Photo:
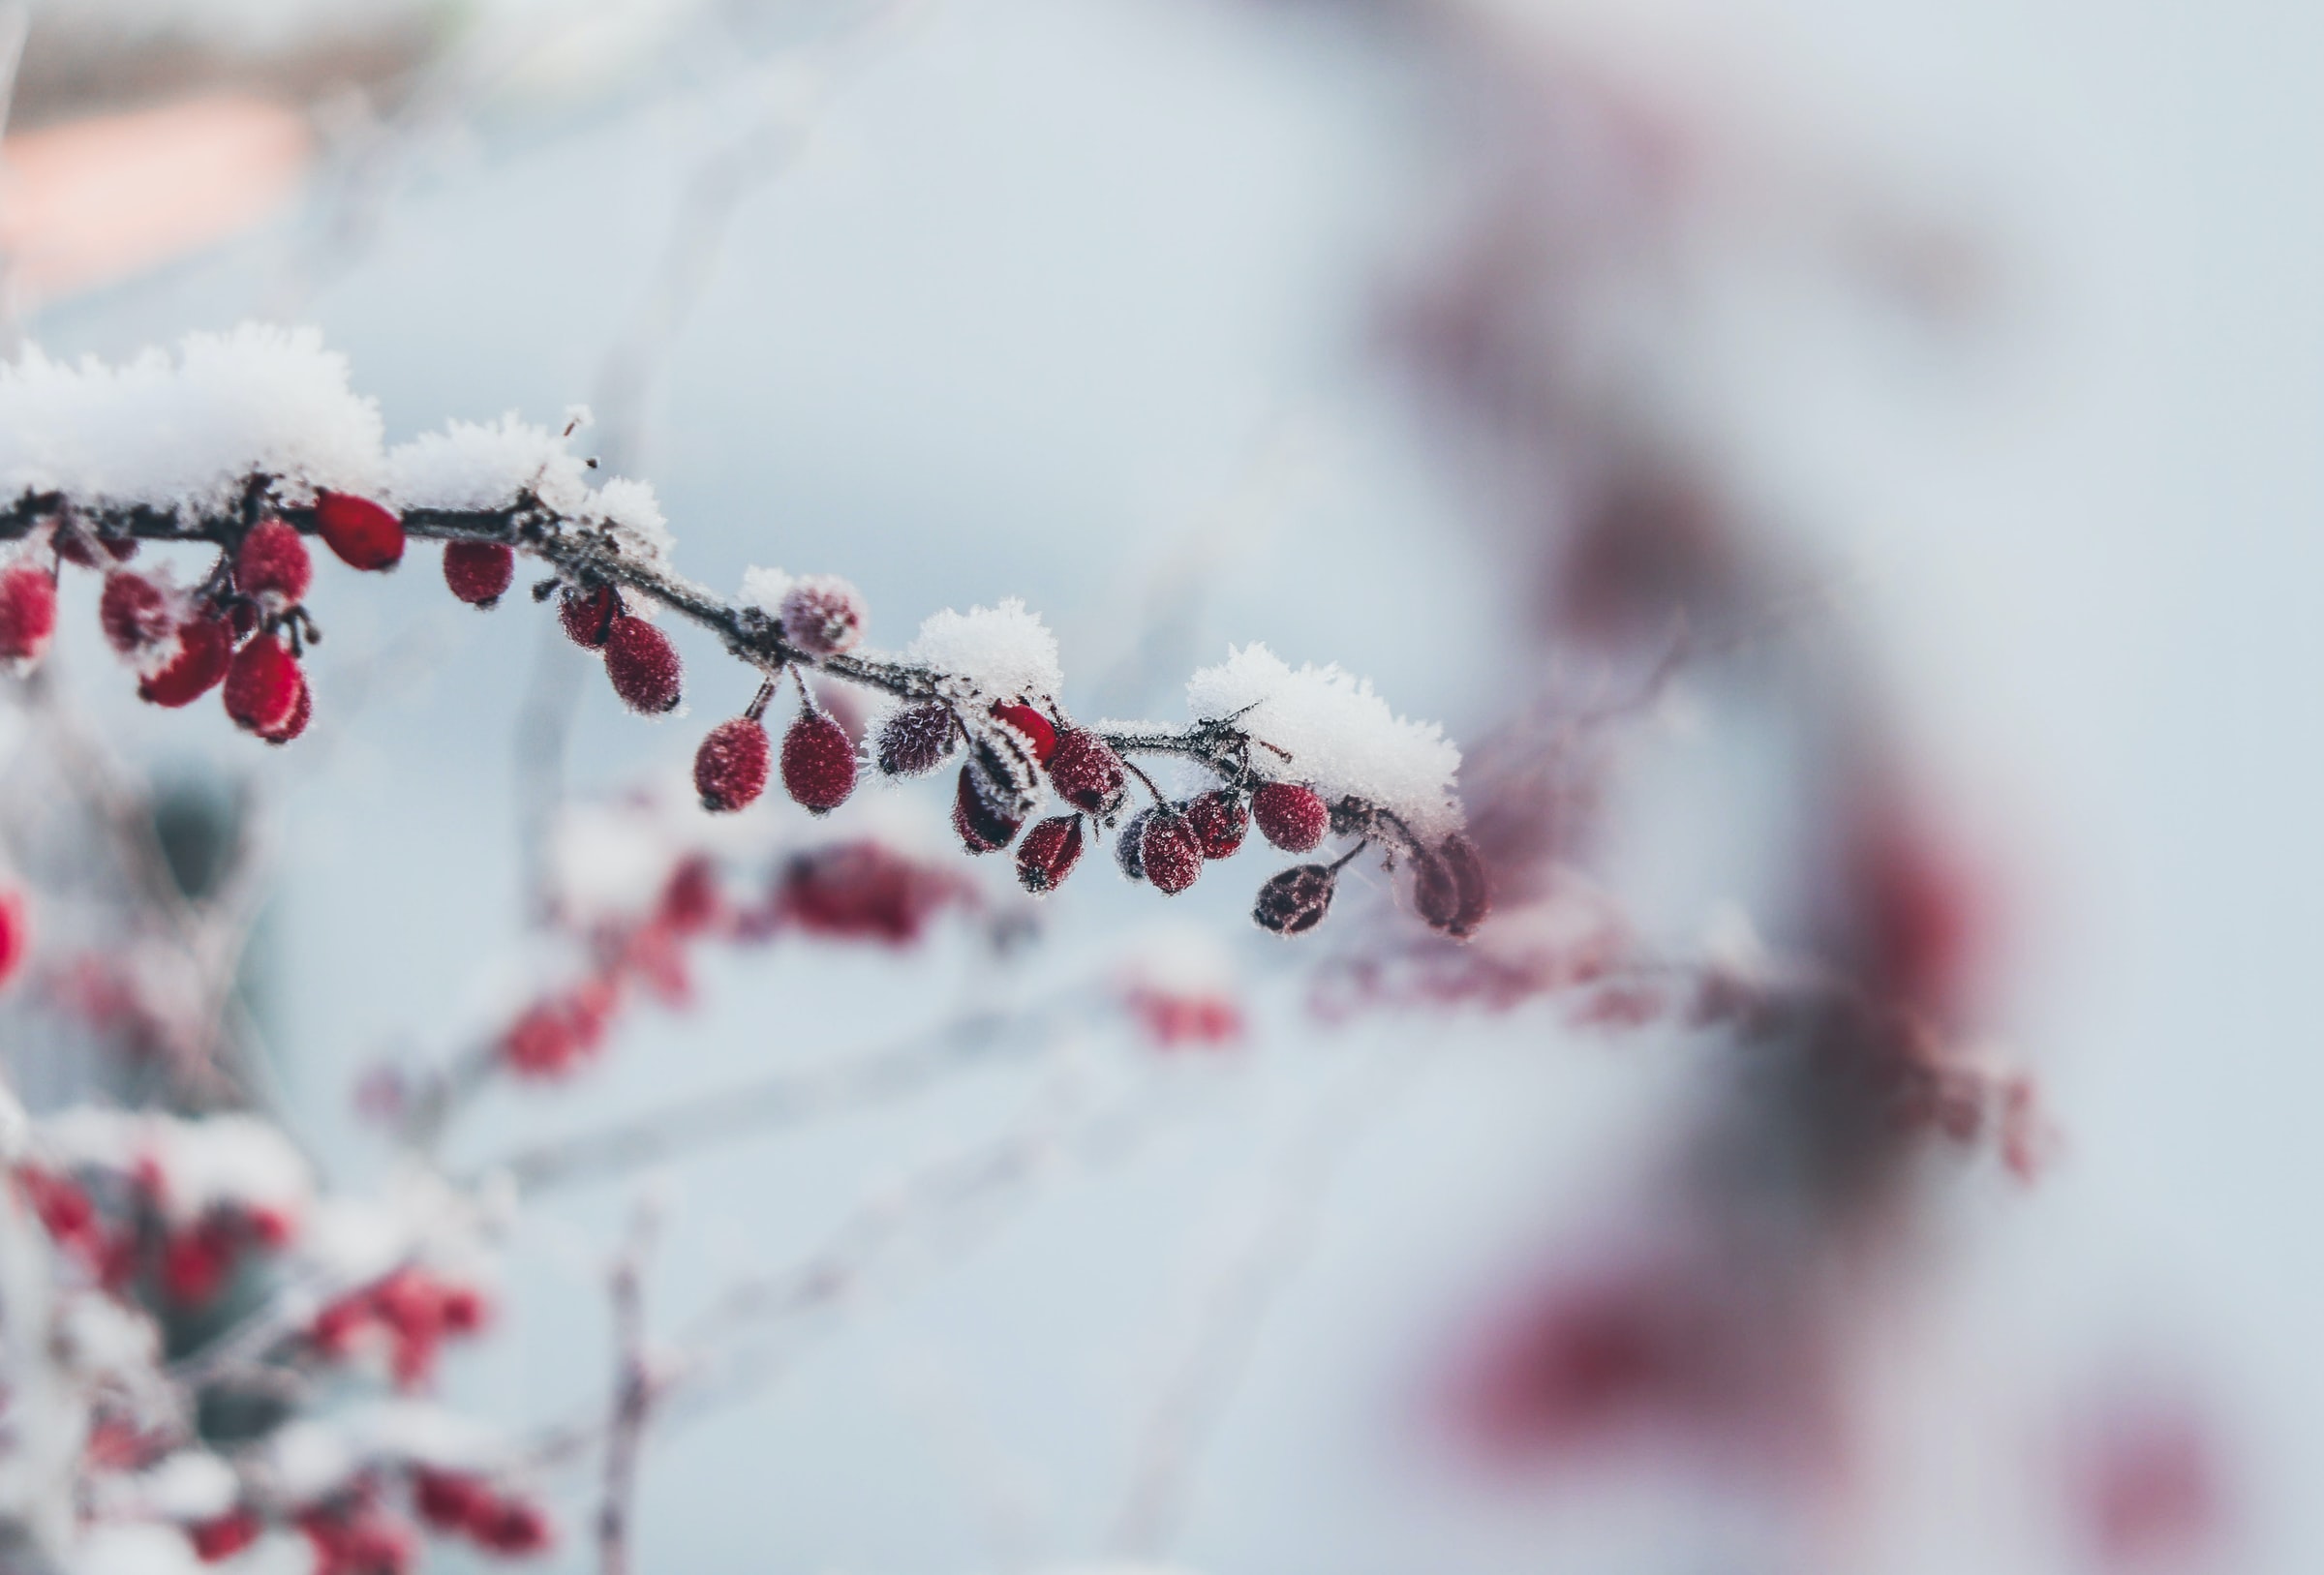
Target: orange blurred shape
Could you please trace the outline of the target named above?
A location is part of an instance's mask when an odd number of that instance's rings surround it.
[[[30,307],[130,277],[228,237],[263,219],[289,196],[314,154],[314,137],[305,116],[283,106],[251,96],[220,94],[159,107],[94,116],[10,136],[0,143],[0,240],[19,307]]]

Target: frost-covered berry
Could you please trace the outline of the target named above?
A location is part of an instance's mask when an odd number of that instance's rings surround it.
[[[5,985],[19,969],[29,950],[30,938],[29,910],[22,894],[13,891],[0,889],[0,985]]]
[[[299,671],[295,702],[290,714],[277,726],[258,730],[260,738],[271,744],[285,744],[302,735],[311,721],[312,713],[311,690],[303,673]]]
[[[995,704],[992,709],[993,715],[1016,729],[1030,743],[1035,760],[1046,767],[1057,748],[1058,736],[1055,725],[1049,717],[1031,706],[1020,704]]]
[[[780,614],[785,640],[812,655],[825,656],[844,652],[859,644],[867,617],[861,592],[849,582],[835,575],[807,576],[795,582],[780,599]]]
[[[184,708],[226,678],[232,652],[230,624],[215,614],[201,614],[178,625],[176,631],[177,652],[163,666],[139,683],[139,697],[148,703],[168,708]]]
[[[694,779],[703,808],[713,812],[738,811],[752,803],[762,794],[770,772],[772,747],[764,726],[755,717],[739,716],[720,723],[707,735],[698,749],[694,764]]]
[[[176,629],[176,618],[168,593],[143,576],[131,571],[115,570],[107,575],[99,601],[99,622],[109,645],[123,656],[136,656],[158,650]]]
[[[451,541],[443,549],[442,567],[446,586],[458,599],[482,609],[492,609],[513,582],[514,553],[508,545],[496,542]]]
[[[1017,852],[1017,876],[1024,890],[1034,894],[1048,894],[1063,881],[1078,862],[1083,846],[1082,816],[1074,815],[1050,817],[1036,824],[1025,835]]]
[[[47,572],[28,562],[15,565],[0,575],[0,659],[33,662],[45,652],[53,634],[56,618],[55,583]]]
[[[1253,912],[1254,921],[1263,928],[1286,936],[1301,934],[1317,925],[1326,915],[1335,888],[1335,874],[1330,866],[1311,863],[1289,867],[1272,876],[1261,887]]]
[[[1140,839],[1140,860],[1145,879],[1166,894],[1175,894],[1189,888],[1200,874],[1204,857],[1194,830],[1184,813],[1166,807],[1159,807],[1147,818]]]
[[[1426,924],[1459,937],[1470,935],[1490,910],[1489,894],[1481,861],[1466,836],[1453,833],[1433,850],[1417,850],[1412,858],[1415,907]]]
[[[1056,741],[1055,748],[1046,763],[1053,786],[1067,803],[1108,820],[1121,807],[1125,795],[1125,770],[1119,757],[1097,734],[1082,729],[1067,729]]]
[[[1004,848],[1014,838],[1021,824],[993,805],[974,783],[971,767],[965,764],[961,769],[952,819],[955,828],[969,854],[983,854]]]
[[[615,621],[626,614],[626,605],[618,590],[611,586],[601,586],[591,591],[568,586],[561,593],[559,614],[562,626],[575,643],[587,649],[599,650],[605,647]]]
[[[358,570],[382,571],[393,568],[401,560],[406,545],[406,531],[398,515],[375,502],[352,495],[324,491],[318,496],[315,509],[319,534],[341,560]]]
[[[1300,853],[1309,851],[1321,842],[1330,819],[1325,801],[1308,786],[1285,782],[1269,782],[1260,786],[1253,798],[1250,814],[1269,842],[1285,852]]]
[[[260,521],[244,536],[233,560],[235,584],[245,594],[255,597],[272,595],[285,605],[300,603],[311,585],[313,569],[308,549],[296,530],[285,522],[272,518]]]
[[[235,722],[246,730],[263,735],[290,724],[305,685],[297,662],[274,634],[260,634],[234,654],[227,672],[224,696],[226,710]]]
[[[1134,882],[1145,880],[1142,851],[1143,832],[1153,811],[1150,807],[1134,814],[1121,829],[1116,840],[1116,856],[1118,865],[1125,877]]]
[[[914,776],[931,772],[952,753],[958,731],[950,708],[938,701],[898,710],[886,718],[879,731],[874,753],[878,769],[889,776]]]
[[[1188,803],[1185,812],[1205,859],[1215,860],[1230,857],[1238,849],[1246,833],[1249,815],[1239,796],[1226,789],[1214,789],[1199,795]]]
[[[826,813],[849,798],[856,781],[856,751],[844,729],[828,713],[816,709],[803,710],[788,729],[781,746],[780,771],[785,789],[798,803],[818,814]]]
[[[650,715],[664,713],[678,707],[681,694],[681,664],[677,651],[663,631],[641,619],[625,614],[615,619],[604,643],[605,669],[618,696],[634,711]]]

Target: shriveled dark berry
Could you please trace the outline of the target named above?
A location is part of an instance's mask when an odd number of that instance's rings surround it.
[[[681,663],[674,646],[661,630],[643,620],[625,614],[615,620],[605,641],[604,655],[608,676],[617,694],[631,709],[645,714],[662,714],[676,708],[681,699]]]
[[[1433,849],[1420,848],[1412,851],[1408,861],[1412,871],[1414,907],[1426,924],[1437,929],[1451,929],[1459,910],[1459,892],[1453,876],[1444,861]]]
[[[451,541],[444,546],[442,567],[446,586],[458,599],[484,610],[495,606],[513,581],[514,558],[512,547],[500,542]]]
[[[1248,811],[1239,796],[1226,789],[1214,789],[1197,796],[1188,804],[1185,811],[1205,859],[1215,860],[1230,857],[1238,849],[1246,833],[1249,820]]]
[[[828,713],[818,709],[803,710],[787,731],[781,746],[780,772],[787,792],[798,803],[816,814],[826,813],[849,798],[856,781],[856,751],[844,729]]]
[[[1060,799],[1106,821],[1120,809],[1126,795],[1126,773],[1120,757],[1095,732],[1075,728],[1062,733],[1046,764],[1052,783]]]
[[[99,622],[108,644],[121,655],[135,656],[158,650],[176,630],[175,612],[163,589],[141,575],[126,570],[115,570],[107,574],[99,601]]]
[[[230,623],[215,614],[202,614],[179,625],[175,632],[177,651],[168,663],[139,683],[139,697],[149,703],[171,709],[187,706],[225,679],[232,652]]]
[[[1177,894],[1192,886],[1200,873],[1204,858],[1194,830],[1184,813],[1163,806],[1149,814],[1140,838],[1140,859],[1145,879],[1166,894]]]
[[[875,764],[884,774],[894,776],[915,776],[931,772],[951,754],[959,732],[949,707],[940,702],[931,702],[895,711],[882,724],[874,749]]]
[[[1075,866],[1084,846],[1081,815],[1053,816],[1038,822],[1025,835],[1019,847],[1017,858],[1018,878],[1025,891],[1035,894],[1047,894],[1062,882]]]
[[[1035,761],[1047,766],[1056,749],[1058,741],[1055,726],[1048,716],[1033,707],[1022,704],[994,704],[991,712],[997,718],[1018,730],[1030,743]]]
[[[721,722],[704,738],[694,761],[694,781],[704,809],[714,812],[730,812],[742,809],[761,796],[770,774],[772,747],[765,728],[757,719],[744,715]]]
[[[352,495],[325,491],[317,496],[316,514],[319,534],[341,560],[358,570],[382,571],[393,568],[400,560],[406,546],[406,531],[398,515],[375,502]]]
[[[1251,816],[1268,841],[1283,851],[1297,853],[1307,852],[1320,844],[1330,820],[1325,801],[1310,787],[1289,782],[1268,782],[1256,791],[1251,805]]]
[[[1447,927],[1452,935],[1464,937],[1472,933],[1491,912],[1490,890],[1483,863],[1473,844],[1463,833],[1455,833],[1445,838],[1438,851],[1454,884],[1456,900],[1452,921]]]
[[[296,660],[274,634],[260,634],[235,652],[228,668],[224,695],[226,711],[240,727],[262,736],[285,728],[294,716],[305,682]]]
[[[271,518],[260,521],[245,535],[236,552],[234,562],[234,583],[243,593],[254,597],[270,595],[289,605],[300,602],[311,586],[313,570],[308,549],[296,530],[283,521]]]
[[[1142,846],[1144,831],[1153,811],[1151,807],[1138,811],[1128,820],[1117,834],[1116,845],[1116,857],[1122,873],[1132,882],[1145,880]]]
[[[1284,869],[1269,879],[1259,891],[1252,917],[1261,927],[1282,936],[1299,935],[1314,927],[1326,915],[1334,891],[1335,875],[1329,866],[1310,863]]]
[[[967,764],[973,783],[995,813],[1015,823],[1021,823],[1040,803],[1039,768],[1030,751],[1030,744],[1011,727],[988,727],[979,729],[972,740]]]
[[[559,610],[560,621],[566,633],[578,645],[595,651],[605,646],[615,621],[626,614],[626,606],[619,591],[611,586],[601,586],[590,591],[568,586],[561,592]]]
[[[781,599],[780,617],[786,641],[817,657],[835,654],[853,649],[860,641],[867,617],[861,592],[849,582],[835,575],[808,576],[794,583]]]
[[[1002,814],[990,803],[973,782],[971,766],[964,764],[961,770],[953,813],[953,824],[969,854],[983,854],[1006,847],[1016,834],[1022,821]]]

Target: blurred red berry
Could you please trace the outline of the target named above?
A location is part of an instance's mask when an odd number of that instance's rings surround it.
[[[225,706],[229,715],[245,729],[261,735],[280,730],[290,724],[304,690],[304,680],[296,661],[274,634],[260,634],[235,652],[229,667],[225,687]]]
[[[742,809],[760,798],[767,782],[771,764],[771,744],[764,726],[755,718],[741,715],[719,724],[704,739],[694,759],[693,777],[703,808],[713,812],[730,812]]]
[[[494,1497],[487,1485],[469,1474],[419,1467],[412,1472],[413,1508],[423,1524],[439,1531],[463,1531],[477,1515],[491,1506]]]
[[[1081,855],[1083,844],[1082,817],[1078,815],[1048,817],[1034,826],[1025,835],[1017,852],[1017,872],[1021,884],[1026,892],[1040,895],[1054,890],[1071,871]]]
[[[795,801],[816,814],[826,813],[848,799],[856,782],[855,747],[840,724],[824,711],[804,709],[787,731],[781,746],[780,771],[785,789]]]
[[[1167,807],[1158,807],[1146,820],[1140,840],[1140,860],[1145,879],[1166,894],[1175,894],[1192,887],[1200,873],[1204,856],[1194,830],[1184,814]]]
[[[55,582],[46,570],[24,561],[0,574],[0,659],[33,662],[45,652],[53,634],[56,617]]]
[[[1299,853],[1310,851],[1320,843],[1330,821],[1326,802],[1308,786],[1285,782],[1271,782],[1262,785],[1254,795],[1250,814],[1269,843],[1286,852]]]
[[[1237,852],[1245,835],[1249,820],[1248,812],[1239,796],[1225,789],[1215,789],[1197,796],[1188,803],[1185,813],[1204,856],[1208,860],[1225,859]]]
[[[18,971],[29,950],[31,936],[28,905],[22,894],[12,890],[0,890],[0,986],[8,984]]]
[[[626,614],[615,619],[604,642],[605,667],[616,693],[631,709],[643,714],[661,714],[676,708],[681,698],[681,663],[674,646],[662,631],[643,620]]]
[[[51,540],[59,559],[84,568],[100,567],[110,561],[127,561],[137,556],[140,546],[135,538],[121,535],[105,535],[60,524]]]
[[[785,862],[777,878],[773,908],[778,919],[835,939],[876,940],[899,946],[917,941],[930,919],[946,905],[973,903],[974,888],[938,865],[921,863],[872,840],[841,842],[797,855]]]
[[[627,612],[619,590],[609,585],[588,591],[568,586],[560,594],[559,617],[565,631],[575,643],[587,649],[600,650],[605,647],[614,622]]]
[[[478,1546],[501,1557],[514,1558],[531,1556],[545,1551],[551,1543],[551,1528],[545,1513],[535,1504],[511,1498],[490,1497],[476,1506],[467,1525],[466,1531]]]
[[[202,1562],[217,1562],[240,1553],[258,1539],[263,1525],[253,1510],[239,1506],[222,1515],[192,1523],[185,1530],[197,1556]]]
[[[201,614],[178,625],[176,631],[177,652],[165,666],[139,683],[139,696],[146,702],[167,708],[184,708],[226,678],[232,654],[229,625],[214,614]]]
[[[307,547],[294,529],[279,519],[268,518],[252,527],[237,549],[234,561],[235,584],[242,592],[253,597],[272,595],[287,605],[301,601],[310,588],[313,569]]]
[[[993,714],[1024,735],[1031,745],[1034,758],[1042,765],[1049,764],[1056,750],[1058,739],[1056,730],[1050,718],[1031,706],[1020,704],[996,705],[992,708]]]
[[[860,641],[867,615],[861,594],[851,583],[838,576],[818,575],[799,579],[782,597],[780,614],[785,639],[793,646],[815,656],[826,656],[849,651]]]
[[[168,595],[150,580],[132,571],[115,570],[107,574],[99,600],[99,623],[109,645],[120,654],[133,657],[160,648],[176,629],[176,619]]]
[[[512,583],[514,571],[514,552],[508,545],[497,542],[456,541],[446,543],[443,557],[443,573],[447,586],[458,599],[484,610],[494,607]]]
[[[1334,891],[1335,875],[1327,865],[1310,863],[1294,866],[1278,872],[1262,886],[1252,914],[1258,925],[1279,935],[1299,935],[1314,927],[1326,915]]]
[[[1126,772],[1119,757],[1097,734],[1082,729],[1069,729],[1057,738],[1055,747],[1046,762],[1053,786],[1064,801],[1102,819],[1110,819],[1120,807],[1125,795]]]
[[[941,702],[932,702],[896,711],[881,725],[874,752],[876,763],[882,773],[893,776],[921,775],[933,770],[951,754],[957,739],[957,727],[950,708]]]
[[[318,495],[315,512],[320,535],[341,560],[357,570],[385,571],[399,564],[406,546],[406,531],[399,516],[376,502],[352,495],[324,491]]]
[[[161,1270],[162,1287],[170,1299],[183,1307],[196,1308],[209,1304],[221,1290],[232,1263],[234,1245],[227,1231],[216,1222],[205,1221],[192,1228],[171,1233],[164,1243]]]

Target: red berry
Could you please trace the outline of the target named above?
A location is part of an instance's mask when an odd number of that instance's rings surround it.
[[[486,1485],[469,1474],[419,1467],[413,1470],[412,1487],[413,1507],[422,1522],[438,1531],[464,1531],[474,1518],[491,1507],[494,1497]]]
[[[1283,936],[1299,935],[1314,927],[1327,914],[1335,885],[1335,873],[1326,865],[1310,863],[1294,866],[1278,872],[1262,886],[1252,914],[1259,926]]]
[[[893,776],[920,775],[933,769],[952,753],[958,731],[950,708],[938,701],[896,711],[882,724],[875,747],[875,761],[882,773]]]
[[[983,854],[1005,847],[1015,836],[1022,822],[1004,814],[991,803],[972,779],[971,767],[964,764],[961,771],[953,814],[953,823],[969,854]]]
[[[827,713],[818,710],[803,710],[786,733],[781,749],[780,771],[785,788],[794,800],[816,814],[827,813],[850,797],[856,779],[855,748],[842,728]]]
[[[296,698],[290,714],[278,726],[259,731],[259,736],[267,743],[279,745],[290,742],[303,734],[312,719],[311,690],[302,671],[298,678]]]
[[[237,1507],[223,1515],[193,1523],[185,1529],[198,1559],[205,1562],[218,1562],[240,1552],[256,1541],[262,1529],[262,1524],[255,1512],[246,1507]]]
[[[254,597],[271,594],[287,605],[302,601],[312,582],[312,562],[306,546],[296,530],[282,520],[269,518],[260,522],[246,534],[235,555],[234,571],[236,586],[246,594]]]
[[[657,626],[627,614],[615,618],[604,644],[606,669],[616,693],[630,709],[645,714],[660,714],[675,709],[680,701],[681,663],[674,646]]]
[[[757,719],[742,715],[720,723],[707,735],[698,749],[694,764],[694,779],[703,808],[713,812],[738,811],[755,801],[763,791],[770,773],[771,746],[765,728]]]
[[[1065,802],[1107,820],[1118,810],[1125,796],[1125,770],[1119,757],[1099,736],[1085,729],[1069,729],[1058,738],[1054,751],[1046,763],[1053,785]]]
[[[508,545],[496,542],[453,541],[446,544],[443,557],[443,571],[447,586],[458,599],[484,610],[493,607],[513,582],[514,553]]]
[[[154,583],[132,571],[116,570],[107,574],[99,601],[99,621],[108,643],[120,655],[135,656],[159,648],[176,630],[176,620],[168,595]]]
[[[1116,843],[1116,857],[1122,873],[1133,882],[1143,881],[1145,877],[1143,863],[1142,844],[1144,830],[1153,811],[1151,807],[1140,811],[1129,819],[1117,835]]]
[[[296,660],[273,634],[260,634],[234,654],[228,670],[224,693],[226,710],[238,725],[263,736],[287,728],[294,718],[305,684]]]
[[[899,946],[917,940],[935,914],[949,904],[974,905],[974,888],[948,869],[905,856],[874,840],[831,843],[792,857],[779,869],[774,892],[774,911],[779,919],[833,938],[875,940]]]
[[[1237,852],[1246,833],[1249,815],[1239,796],[1224,789],[1216,789],[1199,795],[1190,802],[1185,811],[1205,859],[1223,860]]]
[[[176,630],[177,651],[168,664],[139,683],[140,699],[167,708],[180,708],[193,702],[226,678],[232,652],[230,627],[225,620],[213,614],[202,614],[178,625]]]
[[[338,557],[357,570],[382,571],[393,568],[403,557],[407,535],[398,515],[368,500],[352,495],[325,491],[318,495],[315,512],[320,535]]]
[[[1048,817],[1034,826],[1025,835],[1017,852],[1017,869],[1020,882],[1026,892],[1040,895],[1053,890],[1065,879],[1077,863],[1083,848],[1082,817],[1078,815]]]
[[[0,985],[5,985],[19,969],[30,948],[30,929],[28,908],[22,894],[12,891],[0,891]]]
[[[222,1228],[205,1221],[192,1229],[172,1233],[164,1242],[161,1270],[162,1285],[170,1299],[186,1307],[200,1307],[216,1299],[232,1266],[233,1246]]]
[[[992,709],[992,714],[1018,730],[1030,743],[1036,761],[1043,765],[1049,764],[1057,747],[1057,732],[1050,718],[1033,707],[1020,704],[1003,705],[995,704]]]
[[[1184,813],[1163,806],[1147,817],[1140,840],[1140,861],[1146,880],[1166,894],[1175,894],[1190,888],[1199,875],[1204,858],[1194,830]]]
[[[40,658],[52,637],[56,617],[55,583],[47,572],[29,563],[20,563],[0,574],[0,658],[29,662]]]
[[[626,613],[626,605],[618,590],[608,584],[590,591],[567,586],[561,594],[559,611],[562,623],[571,640],[587,649],[597,650],[605,647],[614,622]]]
[[[478,1507],[467,1525],[468,1533],[481,1548],[505,1557],[521,1557],[545,1551],[551,1541],[549,1521],[537,1506],[518,1499],[494,1498]]]
[[[1313,849],[1322,839],[1330,824],[1330,811],[1324,800],[1308,786],[1285,782],[1269,782],[1257,789],[1250,811],[1267,841],[1285,852],[1301,853]]]
[[[867,616],[861,594],[851,583],[838,576],[818,575],[799,579],[781,598],[780,614],[785,639],[798,649],[817,656],[837,654],[852,649],[860,640]]]
[[[53,547],[61,560],[85,568],[97,567],[107,561],[127,561],[138,554],[139,544],[132,537],[98,534],[84,528],[77,530],[61,524],[52,535]]]

